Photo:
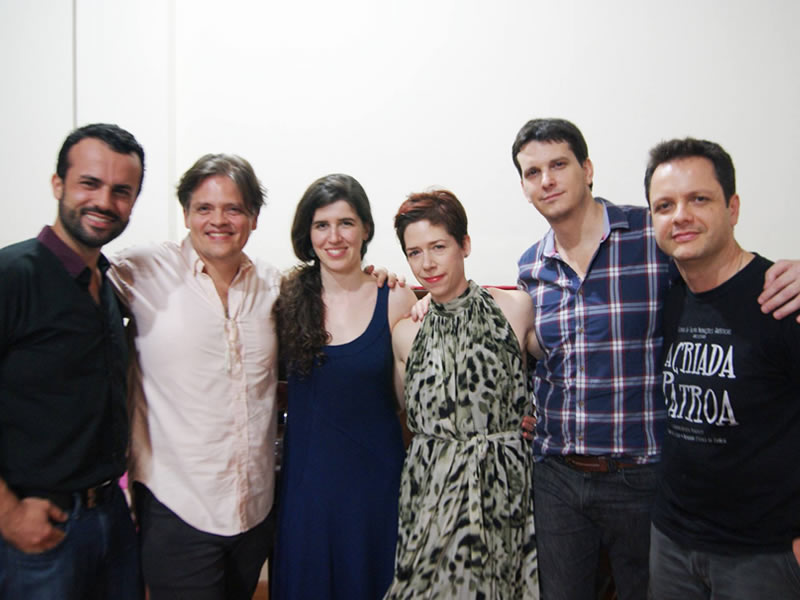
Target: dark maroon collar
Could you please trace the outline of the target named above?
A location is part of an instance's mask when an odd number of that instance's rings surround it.
[[[65,243],[58,236],[50,226],[45,226],[37,236],[37,240],[52,252],[59,260],[67,271],[73,278],[77,278],[88,267],[81,257]],[[104,272],[107,267],[107,261],[101,253],[98,263],[98,267]]]

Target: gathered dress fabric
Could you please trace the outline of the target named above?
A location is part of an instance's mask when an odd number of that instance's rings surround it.
[[[533,515],[531,446],[521,436],[521,419],[532,407],[518,341],[508,321],[488,292],[471,282],[466,293],[445,304],[433,302],[413,345],[406,365],[405,396],[409,427],[414,434],[403,469],[400,497],[398,539],[394,580],[385,598],[398,599],[479,598],[490,599],[538,599],[537,557]]]
[[[397,532],[397,508],[404,449],[393,389],[393,360],[387,310],[389,288],[379,288],[373,317],[365,332],[350,343],[324,347],[325,360],[314,366],[309,375],[289,374],[288,414],[280,488],[279,518],[271,599],[310,599],[373,600],[382,597],[391,581]]]

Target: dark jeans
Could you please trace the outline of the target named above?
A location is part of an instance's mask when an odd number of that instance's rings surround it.
[[[105,503],[90,509],[85,508],[78,499],[70,512],[64,528],[65,536],[57,546],[42,553],[28,554],[20,551],[0,538],[0,598],[11,600],[23,599],[42,600],[140,600],[143,596],[135,529],[122,491],[115,485],[111,496]]]
[[[725,555],[682,548],[653,526],[651,533],[651,547],[650,562],[652,595],[654,600],[746,600],[755,599],[786,600],[800,598],[800,567],[791,549],[782,553],[738,555]]]
[[[146,486],[136,482],[134,490],[139,523],[143,574],[150,593],[150,600],[251,600],[256,587],[261,569],[272,549],[274,533],[274,511],[259,525],[238,535],[224,536],[207,533],[190,526],[156,498]]]
[[[594,600],[600,546],[607,548],[619,600],[643,600],[647,597],[650,520],[656,482],[656,465],[646,465],[625,469],[612,473],[589,473],[578,471],[567,465],[560,458],[550,457],[534,464],[535,521],[538,550],[540,586],[542,600]]]

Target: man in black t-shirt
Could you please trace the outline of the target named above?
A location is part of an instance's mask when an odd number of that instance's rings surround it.
[[[106,273],[109,265],[100,248],[123,232],[142,184],[145,152],[130,133],[114,125],[96,124],[78,128],[65,139],[51,183],[59,211],[53,227],[44,227],[38,237],[0,249],[0,598],[118,599],[131,600],[143,597],[135,530],[127,503],[116,481],[125,470],[128,433],[126,398],[127,349],[120,307]]]
[[[759,311],[757,301],[770,261],[740,248],[732,233],[738,219],[740,199],[735,192],[734,166],[728,154],[716,143],[690,139],[663,142],[652,150],[644,181],[658,246],[674,259],[682,278],[669,292],[664,309],[663,387],[668,416],[662,452],[662,470],[654,508],[650,563],[652,592],[655,599],[734,598],[800,598],[800,471],[793,466],[800,443],[800,329],[796,315],[779,321]]]

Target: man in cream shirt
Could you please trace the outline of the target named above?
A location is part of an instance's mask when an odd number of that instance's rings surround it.
[[[177,598],[208,599],[250,599],[272,542],[272,509],[274,490],[274,445],[276,430],[277,342],[271,311],[279,290],[280,274],[274,267],[248,258],[243,249],[256,225],[265,194],[249,163],[238,156],[208,154],[199,159],[182,177],[177,191],[189,234],[182,242],[130,249],[115,258],[114,280],[127,300],[137,326],[136,345],[141,386],[134,390],[131,474],[140,529],[144,576],[152,600]]]

